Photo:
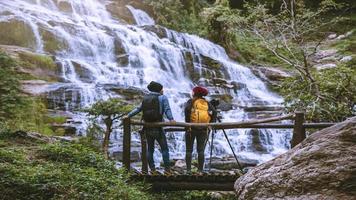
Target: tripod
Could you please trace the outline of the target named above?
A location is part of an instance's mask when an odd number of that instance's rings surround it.
[[[235,159],[241,172],[243,172],[243,169],[239,162],[232,146],[227,135],[225,130],[223,128],[222,130],[224,135],[234,156]],[[214,133],[216,133],[216,129],[213,129],[212,133],[212,137],[210,147],[210,158],[209,171],[211,170],[212,154],[213,147]],[[216,119],[218,120],[216,121],[221,122],[221,119],[219,118]]]

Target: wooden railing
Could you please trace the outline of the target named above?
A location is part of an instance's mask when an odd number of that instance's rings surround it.
[[[296,112],[296,113],[283,116],[269,118],[265,119],[253,120],[241,122],[233,122],[211,123],[198,123],[168,122],[146,123],[139,121],[130,120],[129,118],[124,119],[123,124],[123,164],[126,169],[130,171],[130,166],[131,162],[130,158],[131,148],[131,126],[134,125],[148,127],[170,127],[163,129],[167,132],[180,132],[185,131],[185,128],[198,127],[209,127],[215,129],[229,129],[248,128],[271,129],[293,129],[293,136],[291,142],[291,147],[295,146],[301,142],[306,138],[306,128],[312,128],[316,129],[325,128],[334,125],[334,123],[304,123],[305,121],[304,112]],[[142,133],[141,135],[141,145],[142,149],[141,153],[142,165],[142,172],[147,173],[148,169],[146,152],[147,152],[145,137]],[[273,124],[267,122],[271,122],[280,121],[282,120],[294,120],[294,123],[284,124],[279,124],[275,123]]]

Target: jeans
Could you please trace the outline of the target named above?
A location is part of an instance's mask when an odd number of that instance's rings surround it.
[[[155,141],[157,141],[160,147],[163,159],[164,165],[166,169],[169,168],[170,164],[169,159],[169,153],[168,149],[167,140],[164,131],[161,129],[163,128],[146,128],[145,131],[147,142],[148,149],[147,154],[147,158],[149,166],[151,170],[155,170],[154,157],[153,159],[154,147]]]
[[[186,132],[185,136],[186,146],[186,160],[187,170],[189,171],[191,170],[191,166],[193,147],[194,141],[196,138],[197,142],[198,162],[198,170],[201,171],[203,170],[204,164],[205,159],[204,154],[206,143],[207,143],[208,135],[207,129],[193,129],[189,132]]]

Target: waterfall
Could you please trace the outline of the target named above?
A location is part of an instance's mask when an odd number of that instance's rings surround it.
[[[55,51],[56,61],[61,67],[63,82],[54,84],[46,91],[54,105],[65,103],[65,109],[74,113],[74,121],[80,121],[79,134],[84,134],[86,126],[86,117],[75,109],[86,107],[101,99],[107,99],[111,97],[123,97],[115,92],[115,88],[126,89],[145,90],[148,83],[153,80],[163,84],[165,93],[169,99],[174,116],[177,121],[183,121],[183,106],[187,99],[192,88],[197,84],[202,84],[209,88],[212,97],[226,96],[230,98],[234,109],[222,113],[224,121],[238,121],[250,119],[249,115],[244,108],[254,106],[279,106],[284,101],[281,97],[269,91],[265,84],[260,80],[247,68],[230,59],[222,47],[198,36],[182,33],[156,26],[153,19],[143,11],[127,5],[137,24],[133,25],[126,24],[113,17],[106,7],[107,1],[101,0],[0,0],[0,22],[15,20],[22,21],[31,27],[35,36],[36,42],[35,50],[39,52],[46,52],[46,45],[41,32],[47,31],[63,44],[61,49]],[[248,129],[228,130],[228,134],[235,149],[239,156],[255,159],[261,162],[272,158],[288,149],[289,145],[290,133],[283,130],[262,130],[253,134],[253,130]],[[185,151],[184,137],[182,133],[170,133],[167,137],[172,158],[183,158]],[[214,156],[222,156],[231,153],[226,141],[222,134],[218,132],[214,144]],[[111,152],[121,151],[121,132],[118,128],[111,138]],[[257,134],[266,151],[259,152],[252,148],[252,141]],[[155,154],[156,160],[161,159],[158,150]],[[216,68],[209,66],[206,62],[213,62]],[[212,83],[219,80],[224,82],[220,84]],[[132,139],[136,142],[140,139],[136,136]],[[156,33],[157,28],[161,34]]]

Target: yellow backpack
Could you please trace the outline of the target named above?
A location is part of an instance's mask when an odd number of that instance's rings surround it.
[[[209,114],[209,107],[208,102],[204,99],[198,99],[193,102],[193,103],[191,111],[191,117],[190,115],[191,120],[189,120],[193,123],[209,123],[211,119],[210,115]]]

